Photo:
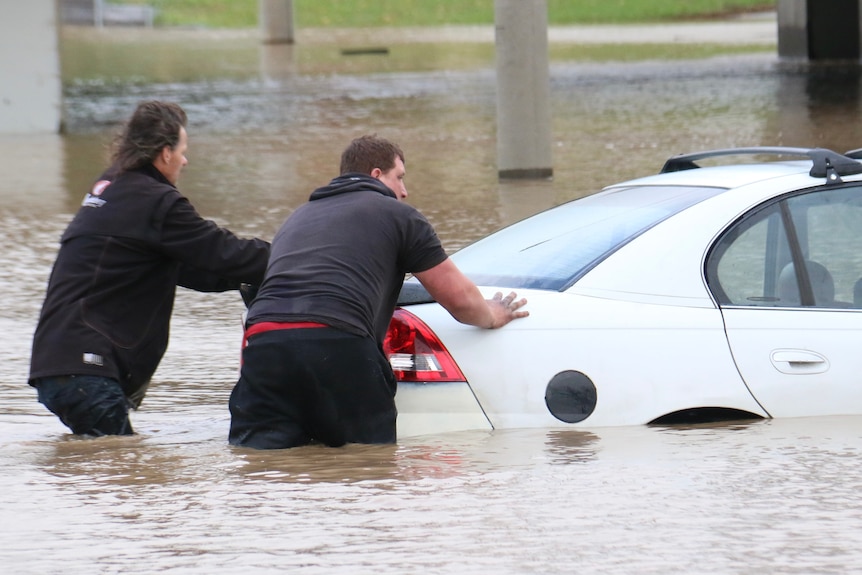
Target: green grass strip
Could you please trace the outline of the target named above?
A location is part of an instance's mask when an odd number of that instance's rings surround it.
[[[293,0],[296,27],[385,27],[493,24],[495,0]],[[755,10],[775,10],[775,1],[753,0],[547,0],[549,25],[667,22],[686,19],[700,19]],[[259,5],[257,0],[110,0],[119,4],[149,4],[157,9],[156,25],[216,28],[244,28],[257,26]]]

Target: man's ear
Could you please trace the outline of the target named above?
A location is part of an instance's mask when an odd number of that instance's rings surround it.
[[[383,171],[379,168],[373,168],[370,174],[371,177],[379,179],[379,178],[383,173]]]

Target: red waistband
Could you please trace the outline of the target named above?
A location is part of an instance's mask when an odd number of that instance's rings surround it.
[[[260,322],[253,325],[246,329],[244,336],[246,340],[252,335],[269,331],[277,330],[290,329],[315,328],[330,327],[325,324],[314,322]]]

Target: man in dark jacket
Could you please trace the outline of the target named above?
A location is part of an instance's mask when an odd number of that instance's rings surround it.
[[[116,143],[112,167],[94,186],[63,235],[33,341],[29,383],[37,389],[39,400],[76,434],[97,435],[133,434],[128,409],[138,407],[167,346],[170,320],[177,285],[201,291],[225,291],[239,288],[241,283],[261,284],[269,253],[269,243],[259,239],[242,239],[200,216],[176,187],[181,170],[187,163],[186,113],[176,104],[153,101],[140,103]]]
[[[274,237],[267,275],[249,309],[241,374],[228,402],[232,416],[229,443],[263,449],[300,446],[315,440],[334,447],[349,443],[390,443],[396,441],[395,377],[381,347],[406,273],[413,273],[432,296],[462,323],[495,329],[527,315],[514,293],[485,300],[476,286],[449,260],[429,222],[416,209],[401,201],[406,198],[404,156],[399,147],[385,139],[370,136],[354,139],[341,156],[341,176],[313,192],[309,202],[295,210]]]

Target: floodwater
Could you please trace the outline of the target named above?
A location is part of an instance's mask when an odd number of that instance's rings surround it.
[[[154,97],[178,101],[190,112],[190,161],[179,185],[202,213],[241,234],[270,238],[283,219],[336,170],[339,152],[351,137],[372,131],[400,142],[407,155],[409,200],[430,218],[450,252],[514,220],[624,179],[657,171],[667,157],[685,151],[748,145],[823,146],[843,151],[860,147],[860,74],[856,66],[811,67],[779,63],[771,50],[693,60],[593,61],[554,58],[551,63],[554,175],[552,181],[500,182],[496,175],[493,46],[478,44],[398,44],[387,54],[343,56],[336,41],[293,47],[261,45],[253,35],[74,31],[65,32],[63,63],[66,86],[64,136],[1,136],[0,285],[5,304],[0,315],[0,562],[4,573],[519,573],[849,573],[862,566],[862,417],[745,422],[691,427],[473,431],[405,438],[393,446],[308,447],[267,453],[229,448],[227,398],[238,370],[241,302],[235,294],[178,293],[170,346],[140,411],[133,414],[136,437],[89,439],[75,438],[39,404],[26,383],[30,341],[60,234],[104,162],[104,145],[139,100]]]

